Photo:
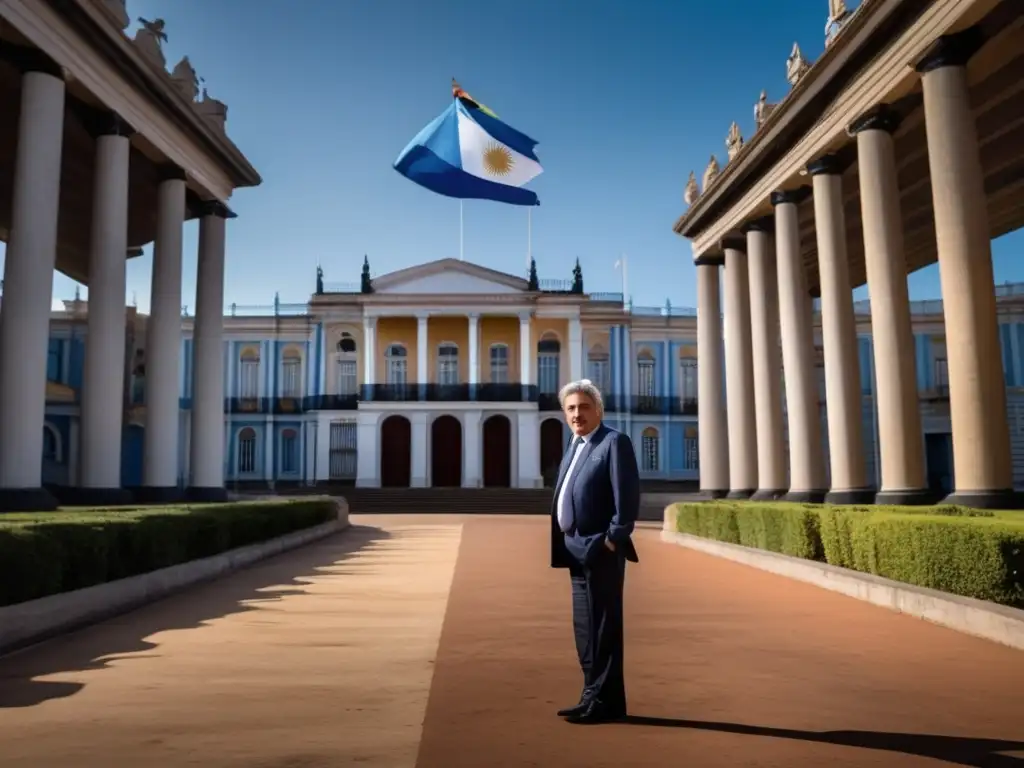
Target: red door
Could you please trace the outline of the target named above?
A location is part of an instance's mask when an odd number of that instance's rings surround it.
[[[485,487],[500,487],[507,488],[511,487],[511,422],[505,415],[493,415],[486,420],[483,425],[483,483]]]
[[[545,485],[553,487],[557,479],[558,469],[566,448],[563,424],[560,420],[551,418],[543,421],[540,427],[541,470]]]
[[[459,419],[449,415],[443,415],[434,420],[431,427],[431,486],[436,487],[460,487],[462,466],[462,428]]]
[[[385,419],[381,427],[381,487],[409,487],[411,483],[411,424],[405,417],[394,415]]]

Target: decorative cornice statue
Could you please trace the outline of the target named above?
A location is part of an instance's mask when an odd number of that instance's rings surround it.
[[[684,201],[688,206],[692,206],[699,197],[700,191],[697,181],[695,177],[695,173],[691,170],[684,191]]]
[[[138,21],[142,26],[136,31],[133,41],[145,58],[161,69],[166,71],[166,61],[162,49],[162,43],[167,41],[167,36],[164,31],[165,23],[163,19],[158,19],[151,21],[139,16]]]
[[[316,268],[316,289],[315,291],[316,295],[321,295],[324,293],[324,289],[323,272],[322,267],[318,264]]]
[[[743,145],[743,138],[738,125],[735,121],[731,124],[726,141],[727,155],[730,162],[738,153]]]
[[[118,27],[122,31],[128,27],[130,23],[130,18],[126,8],[126,0],[100,0],[100,5],[111,19]]]
[[[582,271],[578,257],[577,256],[573,270],[573,279],[571,293],[576,294],[583,294],[584,292],[583,276]]]
[[[809,69],[810,65],[802,53],[798,43],[794,42],[791,53],[787,60],[787,68],[786,73],[787,79],[791,86],[795,86],[797,83]]]
[[[847,7],[844,0],[830,0],[829,5],[829,17],[825,26],[825,41],[826,47],[832,43],[852,14]]]
[[[170,77],[175,86],[188,101],[195,102],[199,95],[199,79],[195,70],[189,60],[188,56],[184,56],[173,69]]]
[[[703,176],[702,191],[706,192],[710,185],[714,182],[718,175],[720,170],[719,164],[714,154],[712,154],[708,165]]]
[[[209,97],[205,85],[201,92],[201,100],[194,103],[196,111],[207,120],[207,122],[214,126],[223,133],[225,130],[228,106],[223,102]]]
[[[539,291],[539,282],[535,260],[531,258],[528,277],[528,291]]]
[[[767,120],[777,105],[767,103],[767,95],[765,90],[762,90],[759,98],[754,107],[755,127],[755,131],[760,128],[763,123]]]
[[[373,292],[372,282],[370,272],[370,266],[368,260],[368,256],[364,254],[364,259],[361,277],[361,286],[360,291],[364,294],[368,294]]]

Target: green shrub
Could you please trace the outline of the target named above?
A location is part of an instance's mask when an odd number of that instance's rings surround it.
[[[0,517],[0,607],[103,583],[218,554],[228,550],[268,540],[332,520],[337,514],[333,500],[317,497],[293,501],[278,501],[128,509],[101,509],[12,514]]]
[[[680,532],[814,560],[911,584],[1014,606],[1024,606],[1024,516],[1009,512],[992,512],[948,505],[933,507],[866,507],[798,504],[779,502],[706,502],[674,504],[669,517],[670,526]]]

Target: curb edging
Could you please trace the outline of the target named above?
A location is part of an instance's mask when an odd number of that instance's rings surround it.
[[[660,536],[662,541],[682,546],[753,567],[778,575],[807,583],[958,631],[1024,651],[1024,610],[920,587],[832,565],[663,529]]]
[[[260,561],[324,538],[350,526],[348,506],[344,499],[335,497],[338,518],[309,528],[298,530],[276,538],[226,551],[216,555],[171,566],[135,576],[11,605],[0,607],[0,655],[4,655],[149,604],[185,588],[226,575]]]

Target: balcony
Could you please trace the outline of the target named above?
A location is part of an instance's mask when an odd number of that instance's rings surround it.
[[[463,384],[390,384],[364,385],[360,400],[364,402],[479,402],[483,403],[514,402],[535,402],[537,398],[536,387],[517,383],[484,383],[475,385]]]
[[[306,396],[302,401],[303,409],[307,411],[319,410],[336,411],[356,410],[359,398],[356,394],[335,394],[331,395]]]
[[[634,415],[669,416],[695,416],[698,412],[697,400],[692,398],[682,399],[677,397],[661,396],[632,396],[627,398],[620,396],[609,395],[605,404],[607,413],[630,413]]]

